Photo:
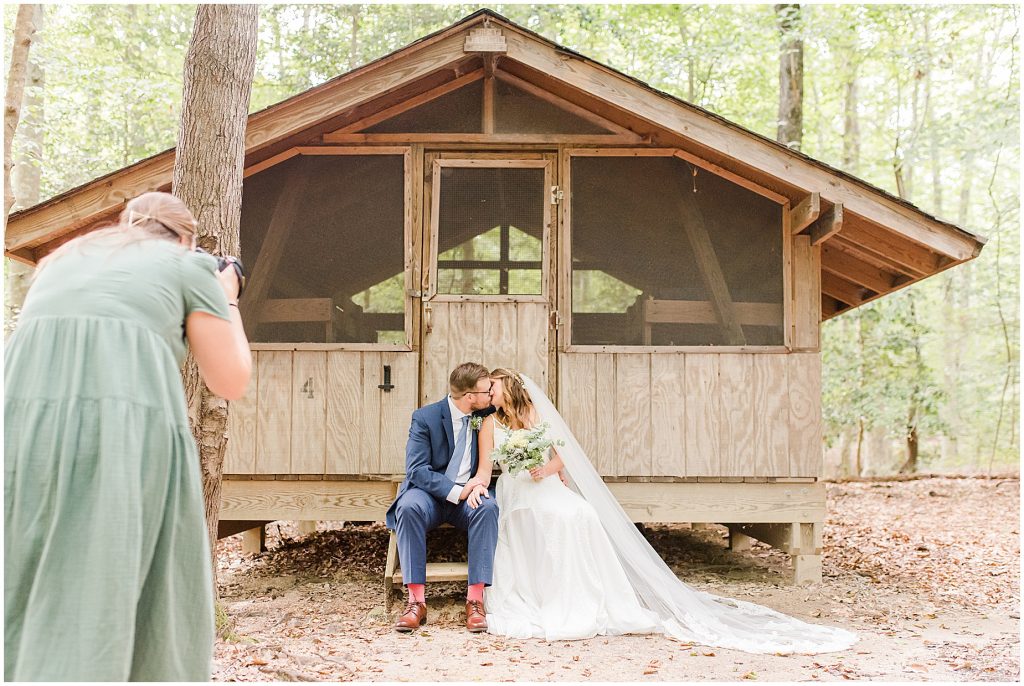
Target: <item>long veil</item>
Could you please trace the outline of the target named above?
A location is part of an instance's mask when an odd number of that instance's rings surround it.
[[[822,653],[847,649],[857,641],[856,634],[842,629],[811,624],[752,603],[717,596],[690,588],[679,580],[639,531],[600,477],[566,423],[544,392],[529,377],[523,376],[523,381],[541,421],[548,423],[550,436],[565,442],[558,448],[571,486],[594,507],[641,604],[658,615],[667,634],[681,641],[758,653]]]

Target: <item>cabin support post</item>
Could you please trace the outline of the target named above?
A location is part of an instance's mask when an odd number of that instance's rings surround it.
[[[729,549],[733,551],[742,551],[750,549],[755,539],[743,533],[736,527],[730,526],[729,529]]]
[[[244,531],[242,541],[242,552],[245,554],[258,554],[266,551],[265,528],[264,524],[260,526]]]
[[[774,524],[740,524],[730,527],[730,548],[734,536],[742,536],[746,538],[755,538],[790,555],[793,572],[793,583],[798,585],[821,582],[822,522],[795,522]],[[737,539],[738,545],[743,545],[742,539]]]

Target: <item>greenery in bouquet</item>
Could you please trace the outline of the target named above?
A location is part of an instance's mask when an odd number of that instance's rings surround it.
[[[542,423],[531,429],[520,429],[511,431],[509,436],[501,446],[493,450],[491,454],[491,459],[502,464],[510,475],[514,476],[521,472],[544,464],[546,460],[546,452],[552,445],[564,445],[563,441],[549,439],[546,434],[549,427],[548,423]]]

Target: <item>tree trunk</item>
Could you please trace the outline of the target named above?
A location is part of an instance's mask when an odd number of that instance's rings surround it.
[[[5,230],[7,218],[15,201],[14,191],[11,183],[12,155],[12,142],[19,123],[27,73],[29,51],[36,29],[33,19],[37,11],[35,5],[24,4],[19,6],[14,29],[13,46],[5,96],[4,149],[4,186],[5,204],[3,225]]]
[[[800,27],[801,10],[799,4],[779,4],[774,6],[781,36],[779,85],[779,99],[777,141],[795,150],[800,150],[802,138],[803,68],[803,49]]]
[[[40,172],[43,138],[43,90],[44,72],[38,61],[29,58],[27,69],[27,88],[23,95],[23,115],[18,126],[18,147],[12,150],[13,166],[10,173],[10,185],[4,187],[13,190],[15,200],[10,210],[19,210],[37,204],[40,198]],[[27,292],[34,269],[19,261],[5,258],[4,328],[6,334],[13,331]],[[35,32],[42,27],[43,5],[31,5],[34,9],[31,19]]]
[[[850,75],[844,87],[844,118],[843,141],[843,170],[856,175],[859,171],[860,149],[860,139],[859,120],[857,115],[858,99],[858,88],[856,71],[854,70]]]
[[[199,244],[212,253],[238,255],[246,124],[256,57],[258,7],[254,5],[199,5],[185,62],[181,120],[173,176],[173,192],[186,203],[199,222]],[[191,425],[199,448],[206,516],[215,580],[216,576],[216,547],[223,459],[227,441],[228,402],[211,394],[200,377],[194,360],[190,354],[183,371]]]

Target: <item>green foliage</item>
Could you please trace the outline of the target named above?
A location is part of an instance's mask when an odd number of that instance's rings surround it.
[[[924,462],[934,467],[1015,463],[1019,452],[1019,167],[1020,153],[1018,5],[807,5],[801,7],[805,81],[803,151],[990,239],[980,258],[832,320],[822,328],[826,435],[830,442],[864,424],[900,438],[916,425]],[[48,197],[174,145],[181,97],[182,69],[195,5],[46,5],[46,20],[31,55],[44,68],[42,197]],[[775,137],[778,96],[778,30],[772,5],[493,5],[486,5],[543,36],[768,137]],[[253,112],[381,57],[478,9],[473,5],[306,5],[262,5],[258,60],[251,107]],[[589,276],[586,297],[573,304],[589,312],[627,307],[635,296],[625,284]],[[394,311],[403,287],[401,274],[362,295],[373,311]],[[10,53],[15,5],[4,6],[5,52]]]

